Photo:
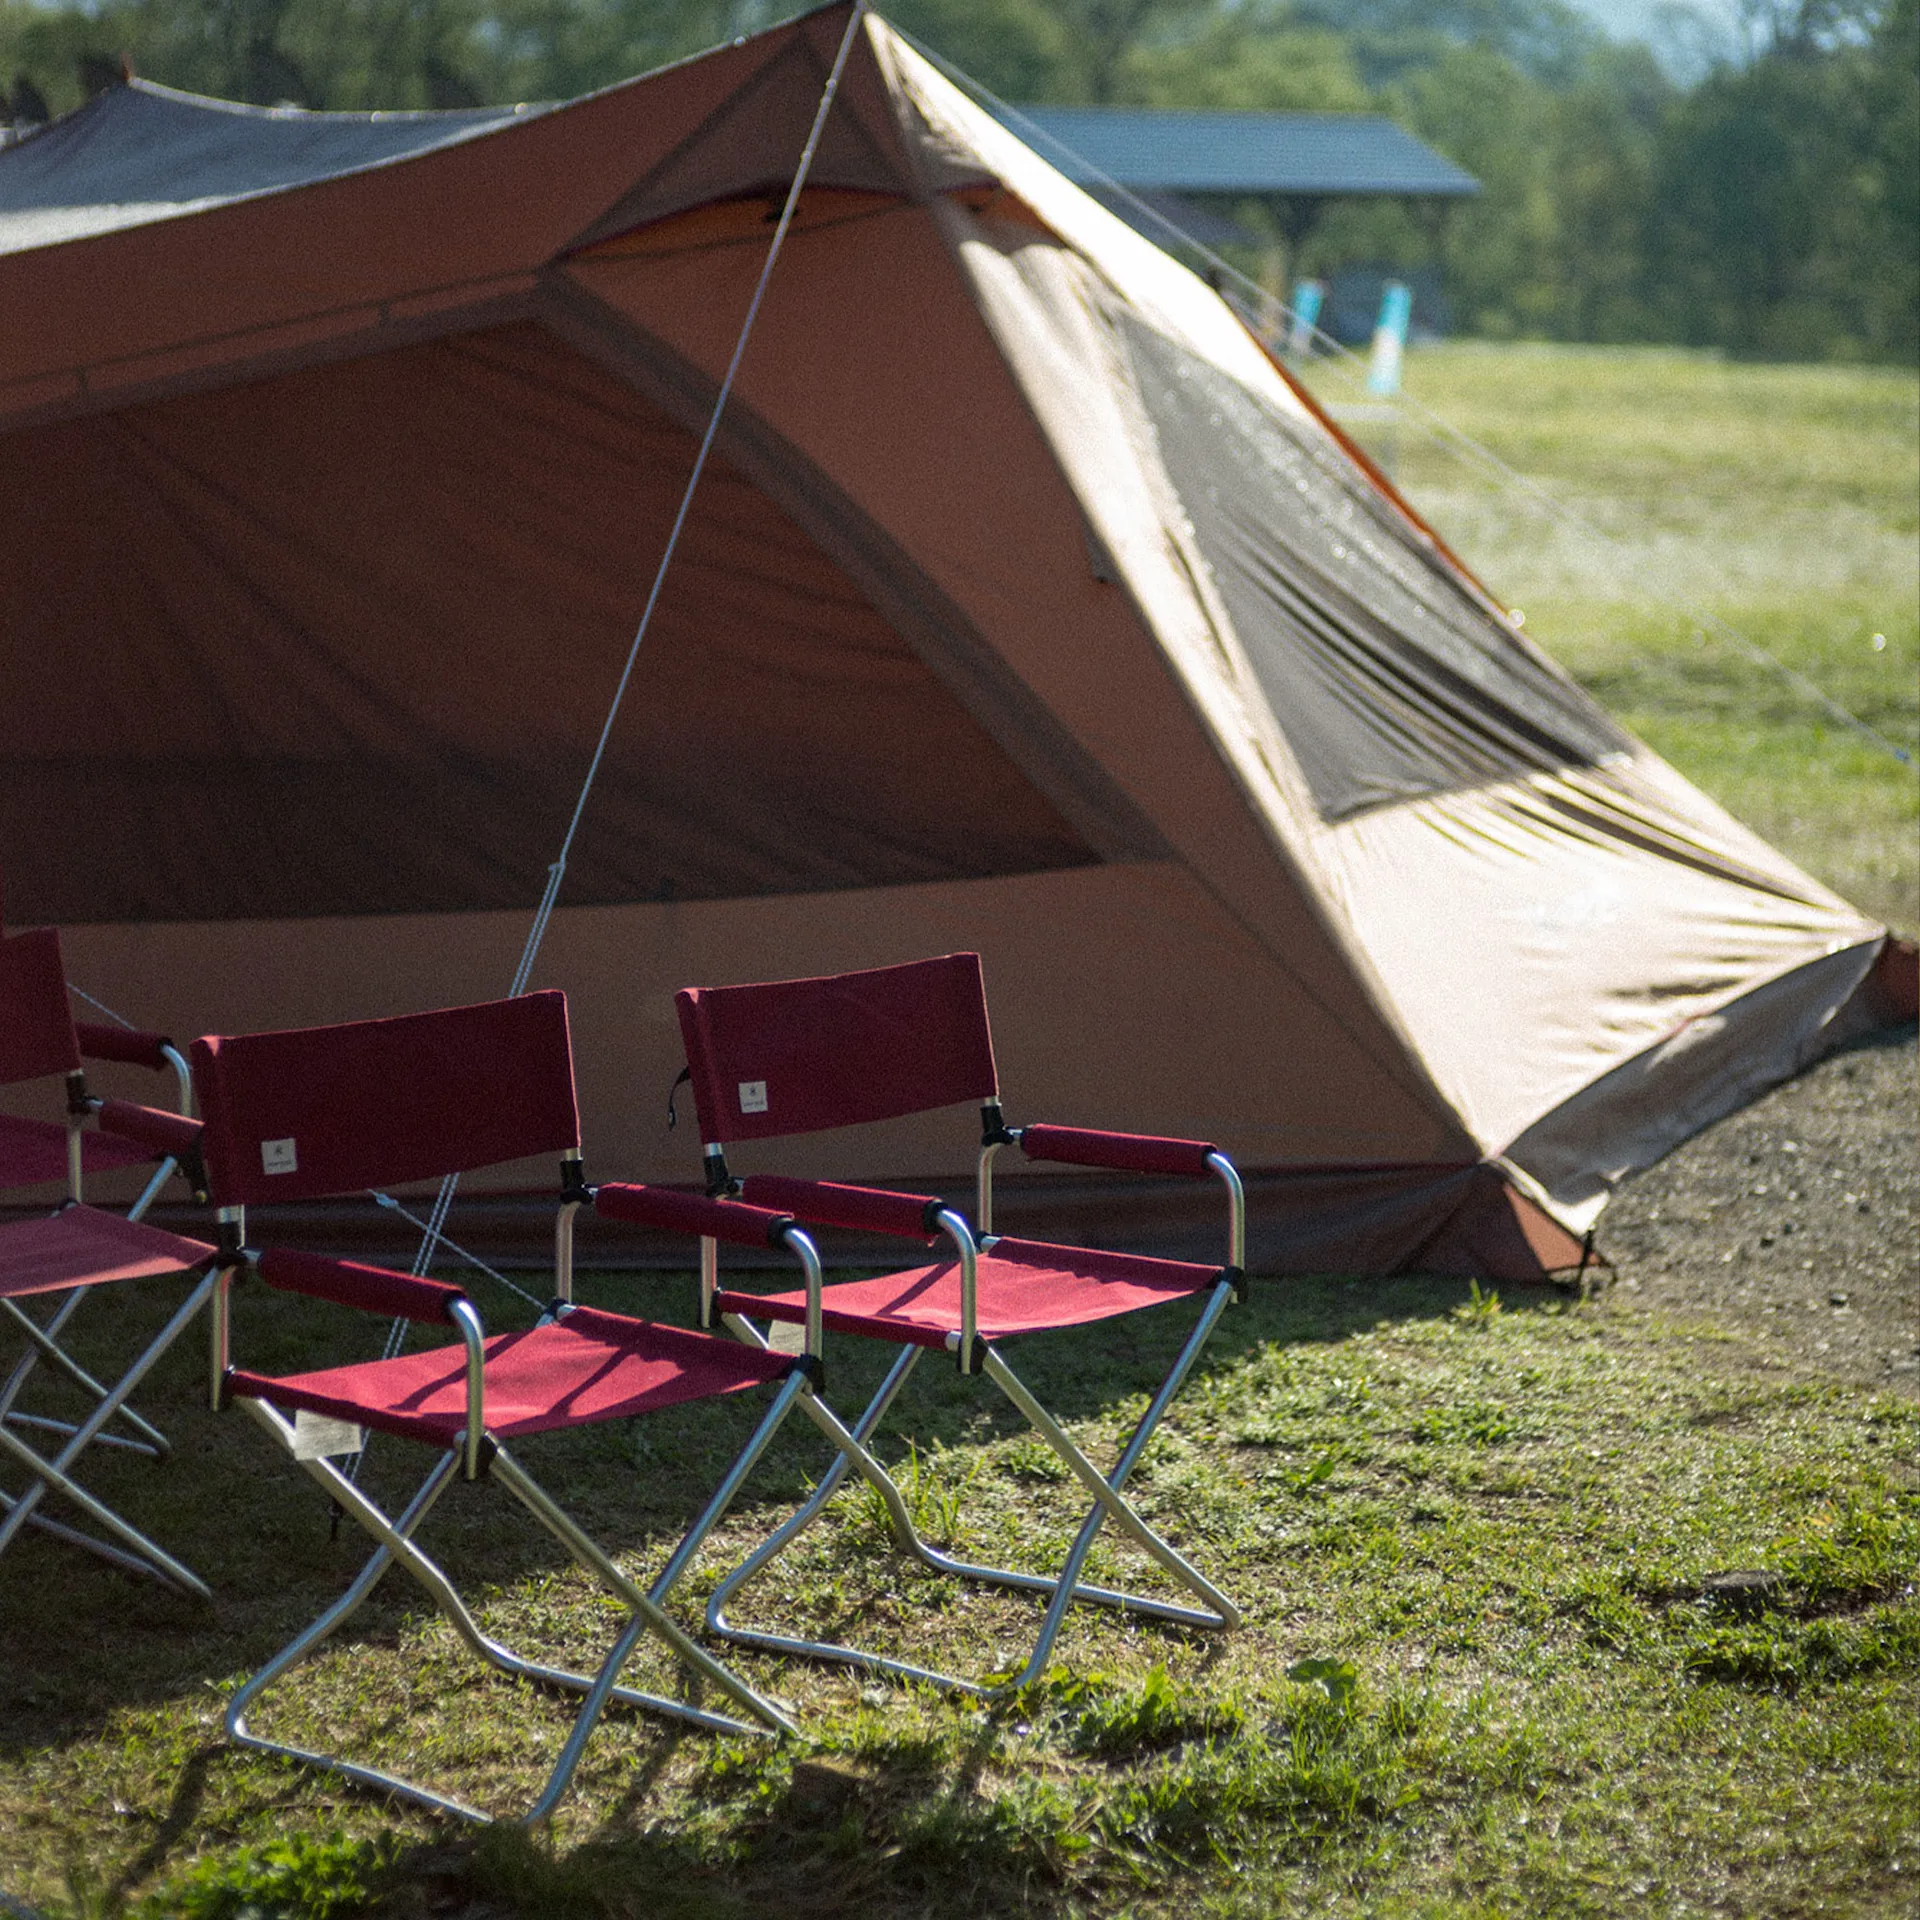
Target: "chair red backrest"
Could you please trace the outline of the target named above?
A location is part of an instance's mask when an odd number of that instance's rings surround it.
[[[0,939],[0,1085],[74,1071],[82,1065],[70,1008],[57,931],[46,927]]]
[[[579,1146],[579,1133],[564,993],[549,991],[506,1000],[389,1019],[233,1037],[204,1037],[193,1044],[193,1071],[205,1125],[203,1147],[211,1197],[217,1205],[246,1205],[316,1198],[430,1178]]]
[[[997,1083],[979,959],[973,952],[821,978],[681,991],[676,998],[702,1137],[709,1144],[776,1137],[901,1116],[996,1095]]]

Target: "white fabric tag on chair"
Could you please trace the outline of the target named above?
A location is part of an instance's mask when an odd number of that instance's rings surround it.
[[[295,1460],[308,1460],[360,1452],[364,1444],[364,1429],[352,1423],[305,1409],[296,1409],[294,1419],[292,1453]]]
[[[264,1140],[260,1143],[263,1172],[268,1175],[292,1173],[298,1171],[296,1139],[292,1137],[273,1140]]]
[[[764,1080],[738,1082],[739,1110],[744,1114],[765,1113],[768,1109],[767,1084]]]
[[[803,1323],[772,1320],[769,1324],[769,1346],[773,1352],[789,1355],[802,1355],[806,1350],[806,1331]]]

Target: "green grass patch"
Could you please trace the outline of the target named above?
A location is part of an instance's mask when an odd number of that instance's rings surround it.
[[[467,1907],[523,1916],[956,1915],[1905,1913],[1920,1860],[1920,1600],[1920,1408],[1858,1389],[1796,1381],[1728,1338],[1538,1295],[1512,1300],[1448,1282],[1264,1283],[1229,1318],[1137,1480],[1143,1506],[1246,1607],[1246,1627],[1217,1637],[1082,1611],[1043,1683],[993,1707],[770,1660],[742,1663],[795,1707],[804,1743],[722,1740],[611,1716],[550,1834],[462,1833],[224,1744],[217,1719],[226,1690],[335,1593],[361,1557],[357,1539],[332,1540],[324,1503],[246,1420],[201,1409],[193,1355],[170,1358],[149,1398],[193,1463],[103,1462],[97,1477],[213,1579],[215,1609],[165,1597],[38,1538],[0,1560],[0,1887],[49,1916],[415,1916]],[[538,1692],[478,1672],[416,1595],[393,1589],[261,1710],[283,1737],[350,1738],[375,1762],[420,1769],[486,1805],[527,1795],[558,1747],[566,1713]],[[978,1673],[1011,1667],[1038,1622],[1035,1606],[903,1569],[855,1496],[739,1608],[852,1630],[899,1654]],[[1080,1510],[1071,1485],[1036,1469],[1031,1439],[949,1371],[930,1367],[905,1436],[885,1443],[928,1517],[978,1550],[1036,1564],[1064,1549]],[[753,1409],[734,1407],[524,1450],[639,1574],[657,1565]],[[481,1597],[490,1629],[551,1649],[604,1645],[610,1610],[507,1505],[456,1492],[435,1519],[432,1544]],[[1174,1332],[1141,1322],[1027,1343],[1018,1363],[1088,1446],[1109,1450],[1169,1355]],[[825,1459],[798,1435],[748,1494],[694,1580],[688,1604],[801,1493]],[[245,1300],[248,1337],[297,1364],[315,1337],[299,1302]],[[836,1358],[835,1398],[851,1405],[878,1362],[851,1343]],[[691,1291],[653,1278],[593,1283],[612,1305]],[[650,1650],[634,1662],[639,1684],[675,1691],[687,1680]],[[409,1459],[396,1442],[369,1469],[391,1491]],[[1131,1551],[1107,1547],[1104,1571],[1139,1579]]]
[[[1920,778],[1743,650],[1724,628],[1756,643],[1910,754],[1920,747],[1920,381],[1900,369],[1735,365],[1708,354],[1646,349],[1466,345],[1417,348],[1405,364],[1410,409],[1395,423],[1357,421],[1352,429],[1389,463],[1403,489],[1500,599],[1525,611],[1527,630],[1635,732],[1738,817],[1861,908],[1910,931],[1920,924]],[[1560,518],[1422,425],[1421,409],[1458,428],[1571,512]],[[1364,397],[1353,371],[1330,364],[1311,377],[1335,408]]]

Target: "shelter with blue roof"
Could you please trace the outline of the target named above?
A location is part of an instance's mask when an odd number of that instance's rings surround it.
[[[1231,222],[1231,203],[1255,199],[1265,205],[1294,256],[1332,200],[1391,197],[1438,213],[1481,190],[1480,181],[1383,115],[1033,105],[1010,110],[1004,116],[1021,136],[1034,142],[1064,175],[1144,231],[1153,226],[1126,203],[1131,195],[1202,244],[1249,243],[1256,238]]]

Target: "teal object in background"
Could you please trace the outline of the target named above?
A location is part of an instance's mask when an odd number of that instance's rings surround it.
[[[1296,283],[1291,298],[1291,320],[1287,341],[1287,351],[1293,356],[1305,356],[1312,351],[1326,289],[1325,283],[1307,278]]]
[[[1384,398],[1394,398],[1399,392],[1404,351],[1412,313],[1412,293],[1407,284],[1395,281],[1386,286],[1373,340],[1367,384],[1369,392]]]

